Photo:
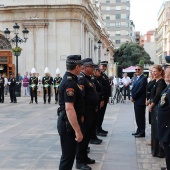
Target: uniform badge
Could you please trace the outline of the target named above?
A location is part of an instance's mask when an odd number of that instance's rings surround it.
[[[93,85],[90,81],[89,84],[92,88],[93,86]]]
[[[82,90],[84,89],[84,85],[78,85],[79,89]]]
[[[104,79],[106,79],[104,75],[103,78]]]
[[[164,93],[161,98],[161,100],[160,104],[162,107],[165,103],[165,100],[167,93]]]
[[[74,89],[73,88],[70,88],[66,89],[67,96],[74,96]]]

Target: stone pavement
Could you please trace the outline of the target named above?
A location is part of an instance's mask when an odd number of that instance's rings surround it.
[[[57,113],[56,113],[58,105],[54,105],[54,98],[52,98],[51,104],[43,104],[42,96],[38,97],[39,104],[28,104],[31,98],[27,97],[18,97],[18,104],[10,103],[10,98],[5,96],[5,103],[0,105],[0,170],[57,170],[61,153],[59,137],[56,127],[57,117]],[[160,166],[164,166],[164,159],[155,158],[150,155],[150,147],[146,145],[146,144],[150,137],[150,127],[147,122],[147,129],[146,138],[135,139],[131,134],[135,129],[135,125],[133,105],[130,101],[125,101],[127,102],[113,105],[108,105],[107,111],[104,122],[103,128],[109,131],[108,137],[100,137],[104,140],[101,145],[90,145],[91,151],[88,157],[96,159],[96,164],[91,166],[93,170],[160,170]]]

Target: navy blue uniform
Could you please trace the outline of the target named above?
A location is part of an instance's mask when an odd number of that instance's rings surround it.
[[[98,78],[99,81],[102,85],[103,93],[104,105],[100,110],[98,121],[97,126],[97,131],[99,131],[99,133],[102,129],[102,125],[104,118],[105,113],[107,106],[108,100],[111,94],[111,88],[110,81],[108,77],[105,73],[101,72],[101,76],[99,77]]]
[[[82,92],[85,104],[84,122],[83,125],[83,138],[82,142],[78,143],[77,150],[76,159],[77,163],[86,163],[87,159],[88,159],[87,152],[88,145],[91,137],[93,127],[95,126],[95,120],[96,114],[98,107],[98,96],[96,91],[95,86],[92,81],[90,76],[85,75],[82,71],[78,77],[78,83],[82,90]]]
[[[51,77],[47,76],[46,76],[42,78],[43,92],[44,96],[43,94],[44,103],[46,103],[46,96],[48,92],[48,103],[50,103],[51,99],[51,89],[52,81]]]
[[[74,107],[77,117],[78,122],[81,127],[81,118],[84,113],[84,102],[83,98],[82,93],[77,83],[77,76],[69,72],[66,72],[60,85],[59,92],[59,106],[60,104],[59,113],[58,122],[57,126],[59,135],[60,135],[60,139],[62,151],[62,154],[59,167],[59,170],[71,170],[73,165],[76,153],[77,141],[76,143],[75,136],[76,138],[75,133],[73,129],[69,131],[67,127],[67,125],[62,114],[63,113],[65,113],[66,116],[65,109],[65,103],[74,103]]]
[[[34,76],[32,76],[31,78],[30,76],[29,83],[30,89],[31,99],[31,103],[33,103],[33,95],[35,97],[35,101],[37,104],[37,92],[38,78]]]
[[[55,77],[54,80],[53,85],[54,83],[55,97],[55,101],[58,102],[58,96],[59,90],[59,86],[62,80],[62,78],[60,77]]]
[[[168,85],[164,90],[162,93],[161,99],[158,106],[158,137],[159,141],[163,142],[164,144],[165,157],[166,157],[167,170],[169,170],[170,168],[170,85]]]

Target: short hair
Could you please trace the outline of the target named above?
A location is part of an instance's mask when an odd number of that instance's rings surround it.
[[[138,64],[137,63],[136,68],[138,66],[139,67],[143,70],[144,69],[142,65]]]

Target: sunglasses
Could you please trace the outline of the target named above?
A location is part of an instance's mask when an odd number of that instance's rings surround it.
[[[135,71],[138,71],[142,69],[140,69],[135,69]]]

